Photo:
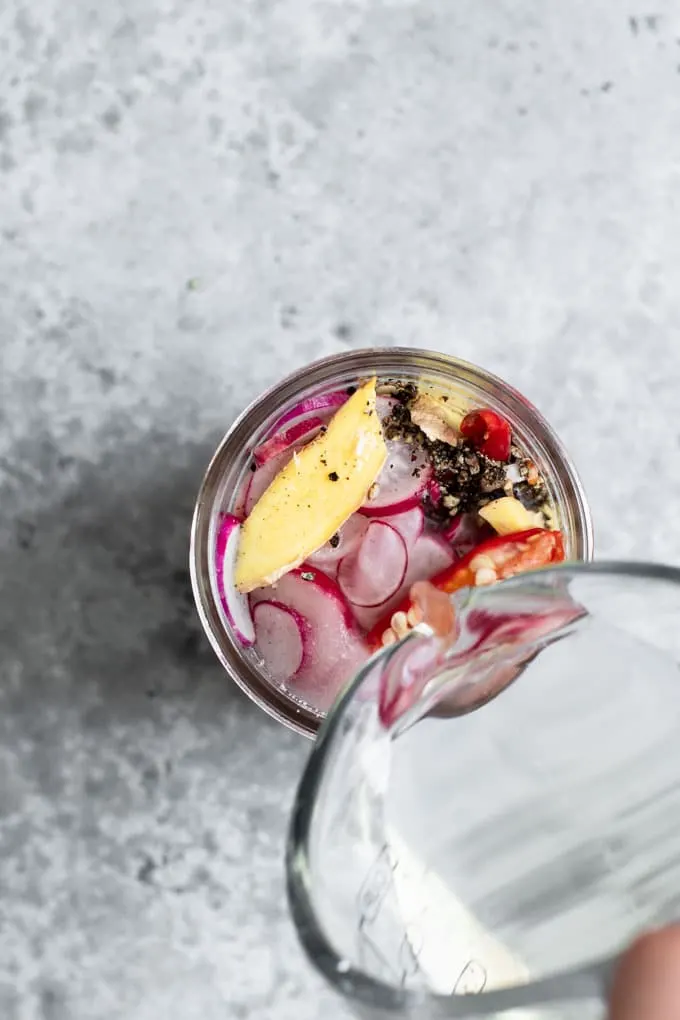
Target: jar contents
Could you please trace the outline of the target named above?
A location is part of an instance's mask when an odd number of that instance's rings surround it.
[[[223,514],[215,545],[217,589],[228,622],[240,644],[254,648],[269,679],[321,713],[327,710],[344,685],[374,651],[397,640],[420,621],[420,610],[409,594],[415,582],[427,580],[446,594],[463,587],[487,584],[564,559],[564,547],[546,485],[537,468],[516,444],[509,422],[489,408],[458,409],[447,395],[410,383],[388,381],[379,385],[374,377],[355,386],[303,400],[281,418],[254,452],[251,470],[230,513]]]

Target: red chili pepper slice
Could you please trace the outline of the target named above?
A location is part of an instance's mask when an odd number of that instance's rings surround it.
[[[503,462],[509,460],[511,445],[511,431],[509,423],[497,413],[489,409],[478,409],[468,413],[463,419],[460,426],[461,435],[472,442],[478,451],[489,458]]]
[[[483,583],[506,579],[523,572],[563,561],[565,557],[563,537],[561,531],[552,531],[536,528],[506,536],[497,536],[481,543],[451,567],[432,578],[430,582],[434,587],[449,594],[464,587],[475,586],[478,571],[489,571]],[[409,594],[398,607],[376,624],[367,637],[370,648],[374,651],[382,646],[384,633],[390,630],[392,618],[397,611],[406,614],[413,609],[413,602]]]

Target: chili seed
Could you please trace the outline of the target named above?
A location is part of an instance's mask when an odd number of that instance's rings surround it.
[[[469,565],[474,574],[481,569],[490,569],[495,571],[494,562],[488,555],[483,554],[479,554],[472,559]]]
[[[409,628],[406,613],[400,611],[393,614],[391,621],[391,625],[392,629],[398,637],[403,637],[407,632]]]

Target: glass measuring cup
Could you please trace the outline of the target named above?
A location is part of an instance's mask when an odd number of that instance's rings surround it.
[[[455,626],[443,638],[424,625],[369,661],[337,704],[322,729],[298,789],[287,852],[289,900],[299,936],[311,960],[361,1017],[437,1018],[474,1016],[583,1017],[600,1015],[611,967],[621,951],[640,930],[680,920],[680,571],[660,566],[584,563],[525,575],[492,587],[454,595]]]

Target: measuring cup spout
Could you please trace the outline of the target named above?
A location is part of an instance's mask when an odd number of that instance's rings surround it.
[[[490,700],[516,679],[540,649],[566,635],[586,611],[572,599],[565,587],[532,592],[530,583],[520,597],[514,590],[510,606],[502,587],[447,596],[422,581],[411,592],[422,621],[415,631],[388,649],[379,695],[379,716],[383,725],[396,733],[425,715],[451,717],[469,712]]]

